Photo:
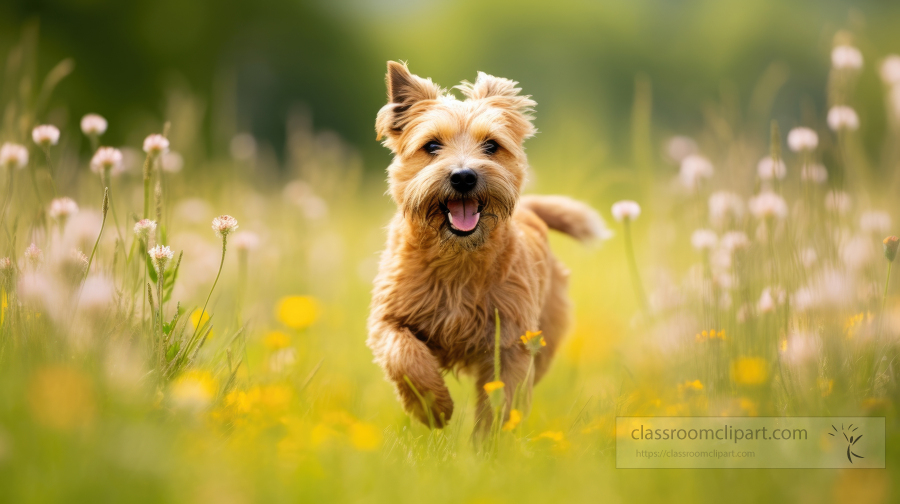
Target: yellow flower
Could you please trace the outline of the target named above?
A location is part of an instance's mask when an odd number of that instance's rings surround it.
[[[517,425],[521,422],[522,416],[521,412],[516,409],[512,409],[509,414],[509,418],[502,427],[502,430],[507,431],[511,431],[515,429]]]
[[[520,339],[528,351],[533,355],[540,351],[542,347],[546,346],[546,342],[542,335],[542,331],[532,332],[527,330],[525,335],[520,336]]]
[[[703,390],[703,384],[698,380],[694,380],[692,381],[687,381],[682,384],[679,384],[678,387],[679,392],[682,393],[686,390]]]
[[[833,390],[834,380],[828,379],[818,378],[817,383],[821,392],[821,397],[826,397],[830,395]]]
[[[272,331],[267,333],[264,339],[264,345],[271,350],[278,350],[284,348],[289,347],[291,343],[290,338],[288,335],[280,331]]]
[[[497,390],[501,389],[506,385],[502,381],[496,380],[498,381],[494,381],[486,383],[483,388],[489,394]]]
[[[734,381],[739,384],[750,385],[758,385],[766,382],[767,378],[767,373],[766,360],[762,358],[751,358],[745,357],[734,360],[731,367],[731,376]]]
[[[197,309],[192,312],[190,316],[190,320],[193,327],[197,329],[199,325],[201,327],[205,326],[210,319],[209,311],[205,310]],[[210,338],[213,338],[213,333],[211,330],[208,336]],[[202,314],[202,322],[201,319],[201,312]]]
[[[288,327],[295,329],[303,329],[311,325],[317,320],[319,313],[319,305],[315,298],[308,296],[289,296],[281,299],[278,304],[276,311],[277,319]]]
[[[382,434],[374,425],[361,422],[355,422],[349,426],[349,436],[351,443],[357,450],[364,451],[372,451],[376,449],[381,445],[382,439]]]
[[[758,406],[756,402],[750,399],[745,398],[741,398],[739,402],[741,409],[747,412],[748,416],[758,416]]]
[[[556,442],[560,442],[564,441],[564,434],[560,431],[546,431],[533,438],[533,441],[544,439],[548,439]]]
[[[216,392],[217,385],[215,380],[209,372],[196,370],[187,372],[178,377],[173,383],[171,387],[171,398],[175,406],[187,410],[197,410],[202,409],[210,405]]]

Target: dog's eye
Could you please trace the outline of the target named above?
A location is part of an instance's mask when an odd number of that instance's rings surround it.
[[[436,155],[442,147],[441,143],[437,141],[429,141],[423,146],[423,150],[424,150],[431,155]]]
[[[489,155],[495,154],[499,150],[499,145],[496,141],[492,140],[487,140],[489,141],[484,142],[483,147],[485,153]]]

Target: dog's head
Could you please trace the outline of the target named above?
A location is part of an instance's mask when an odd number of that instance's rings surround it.
[[[387,75],[388,103],[377,113],[376,128],[378,136],[396,157],[388,169],[391,195],[407,219],[424,232],[433,231],[442,244],[454,243],[468,250],[482,245],[497,224],[511,217],[525,180],[527,165],[523,142],[535,133],[531,115],[535,102],[520,94],[516,82],[480,73],[474,83],[464,82],[457,87],[467,99],[460,101],[430,80],[411,74],[404,64],[389,61]]]

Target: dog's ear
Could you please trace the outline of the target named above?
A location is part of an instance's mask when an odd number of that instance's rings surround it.
[[[536,131],[532,123],[534,108],[537,104],[527,95],[520,95],[521,90],[518,86],[518,82],[490,75],[480,71],[474,83],[464,81],[456,87],[470,100],[487,100],[494,106],[505,109],[511,112],[511,125],[515,127],[522,139],[528,138],[534,135]]]
[[[379,111],[376,121],[376,127],[377,139],[388,138],[399,134],[410,120],[421,107],[416,107],[424,102],[438,99],[443,90],[429,79],[424,79],[410,73],[407,67],[404,63],[389,61],[387,65],[386,81],[388,97],[388,103]]]

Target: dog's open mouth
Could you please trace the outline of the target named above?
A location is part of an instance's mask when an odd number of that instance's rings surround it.
[[[480,219],[481,211],[481,204],[475,199],[454,199],[448,201],[442,208],[447,216],[450,228],[453,233],[463,237],[473,233]]]

